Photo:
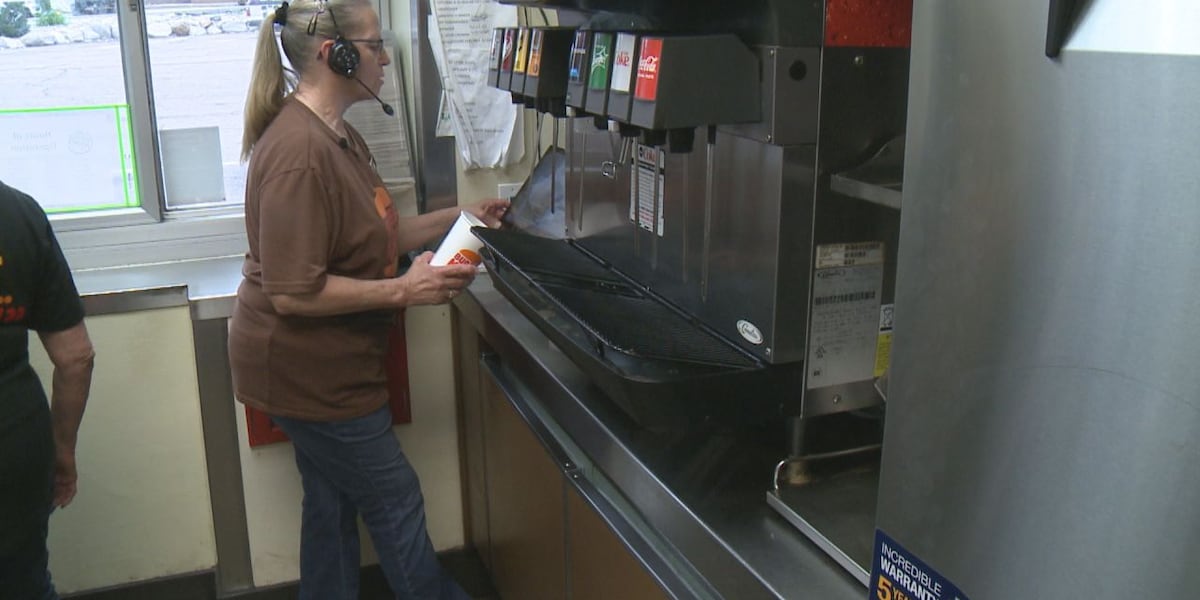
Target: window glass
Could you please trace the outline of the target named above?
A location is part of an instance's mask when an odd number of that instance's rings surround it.
[[[0,179],[35,196],[50,213],[97,213],[158,203],[158,184],[163,189],[162,209],[240,207],[246,168],[240,161],[242,113],[258,29],[269,6],[255,2],[145,3],[142,22],[136,13],[119,18],[114,0],[33,0],[26,6],[0,4],[0,11],[24,8],[26,19],[0,17],[0,81],[5,81],[0,103]],[[153,107],[141,110],[148,135],[137,136],[139,112],[130,106]],[[125,18],[125,40],[117,20]],[[147,212],[153,217],[160,213],[157,205]]]
[[[114,16],[62,13],[57,2],[39,2],[23,21],[12,13],[16,6],[11,2],[0,7],[0,48],[0,81],[4,81],[4,93],[0,95],[0,179],[34,196],[51,212],[95,211],[116,208],[135,208],[141,205],[131,129],[132,127],[119,42],[120,33]],[[55,24],[58,19],[71,22],[71,26]]]
[[[167,209],[239,205],[243,202],[246,167],[240,160],[244,104],[248,89],[257,35],[265,14],[272,8],[264,4],[194,3],[182,8],[177,4],[161,8],[149,3],[146,10],[149,62]]]

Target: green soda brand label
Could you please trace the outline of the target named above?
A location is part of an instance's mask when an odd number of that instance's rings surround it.
[[[601,90],[608,88],[612,44],[613,38],[612,34],[602,33],[596,33],[593,45],[593,51],[588,84],[589,89]]]

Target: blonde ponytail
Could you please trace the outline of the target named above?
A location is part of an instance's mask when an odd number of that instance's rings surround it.
[[[285,98],[295,88],[296,80],[292,73],[285,71],[275,37],[274,29],[276,16],[275,10],[262,23],[257,41],[250,82],[244,112],[244,127],[241,157],[244,162],[249,159],[252,149],[268,126],[280,112]]]

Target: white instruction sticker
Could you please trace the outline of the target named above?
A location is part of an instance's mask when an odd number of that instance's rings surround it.
[[[879,242],[863,242],[859,243],[818,245],[815,268],[819,269],[839,267],[848,267],[883,264],[884,258],[883,244]]]
[[[811,389],[870,379],[874,376],[880,329],[884,247],[882,242],[818,245],[813,282],[807,370],[807,387]]]
[[[639,227],[647,231],[655,231],[659,237],[664,235],[664,214],[665,157],[662,151],[653,147],[636,144],[637,158],[631,182],[630,220],[636,222]]]

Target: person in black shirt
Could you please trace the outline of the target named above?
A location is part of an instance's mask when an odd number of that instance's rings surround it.
[[[0,183],[0,597],[38,600],[58,598],[48,573],[46,539],[49,514],[56,507],[65,507],[76,494],[75,441],[90,388],[94,352],[83,321],[83,307],[68,267],[47,218],[38,204],[29,196]],[[36,331],[54,367],[50,407],[40,382],[29,362],[28,330]]]

